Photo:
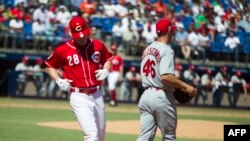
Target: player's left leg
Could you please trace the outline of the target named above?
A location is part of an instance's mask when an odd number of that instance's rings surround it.
[[[82,93],[71,93],[70,100],[70,104],[71,108],[75,115],[79,123],[84,134],[84,137],[85,141],[99,141],[98,130],[97,124],[96,121],[96,111],[94,107],[96,105],[94,101],[95,101],[92,97]]]
[[[96,92],[93,96],[96,101],[96,105],[95,106],[96,112],[95,116],[98,129],[98,133],[99,141],[105,141],[105,137],[106,121],[105,111],[104,104],[103,95],[101,91]]]
[[[176,139],[176,133],[177,119],[177,115],[175,102],[171,96],[172,94],[167,93],[166,95],[163,95],[159,93],[158,94],[159,99],[158,99],[157,103],[161,103],[162,104],[158,104],[158,107],[155,115],[157,124],[161,132],[162,136],[162,141],[175,141]],[[169,98],[166,98],[167,97]]]

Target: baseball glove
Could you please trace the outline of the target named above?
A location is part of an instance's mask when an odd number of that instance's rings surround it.
[[[176,100],[177,101],[181,104],[184,104],[190,102],[188,101],[192,101],[190,100],[195,96],[190,96],[189,94],[182,90],[177,88],[175,88],[175,92],[174,90],[173,94]]]

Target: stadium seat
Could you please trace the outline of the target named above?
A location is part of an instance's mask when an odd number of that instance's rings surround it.
[[[101,28],[102,26],[102,18],[100,17],[95,16],[95,18],[94,16],[91,20],[91,23],[90,23],[92,27]]]
[[[24,31],[25,39],[29,39],[27,40],[33,39],[32,30],[32,23],[28,22],[24,22]]]
[[[184,20],[183,18],[183,23],[185,30],[189,30],[189,25],[192,23],[194,23],[194,19],[190,16],[185,16]]]
[[[33,48],[34,37],[32,33],[32,23],[28,22],[24,22],[24,39],[23,46],[25,49],[29,48]]]
[[[102,25],[102,30],[104,34],[112,34],[112,26],[113,28],[112,22],[112,18],[106,17],[105,18],[104,17],[102,21],[103,27]]]
[[[112,19],[111,17],[111,22],[113,28],[113,24],[114,25],[121,19],[118,17],[113,17]]]
[[[244,44],[243,47],[243,53],[246,55],[245,62],[248,63],[250,52],[250,44]]]

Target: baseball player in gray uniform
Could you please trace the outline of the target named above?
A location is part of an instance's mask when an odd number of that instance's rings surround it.
[[[173,95],[173,91],[177,88],[181,89],[190,95],[196,95],[197,89],[175,77],[174,62],[174,52],[169,45],[173,34],[176,28],[169,20],[159,20],[156,24],[156,31],[158,36],[157,40],[147,47],[144,51],[142,56],[141,69],[142,84],[145,89],[144,93],[142,95],[138,105],[140,112],[140,134],[137,141],[153,141],[158,126],[161,131],[163,141],[174,141],[176,138],[177,114],[176,109],[175,99]]]

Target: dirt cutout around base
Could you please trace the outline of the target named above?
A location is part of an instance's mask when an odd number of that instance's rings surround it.
[[[178,120],[177,133],[177,138],[201,139],[208,139],[223,140],[223,128],[225,124],[233,124],[235,123],[225,122],[210,121],[198,120]],[[110,133],[125,134],[138,135],[139,133],[139,121],[135,120],[131,120],[127,121],[107,121],[107,125],[106,132]],[[58,128],[68,129],[75,130],[81,130],[79,124],[76,122],[40,122],[42,123],[38,123],[38,125],[47,127]],[[157,136],[161,136],[158,128],[157,132]]]

